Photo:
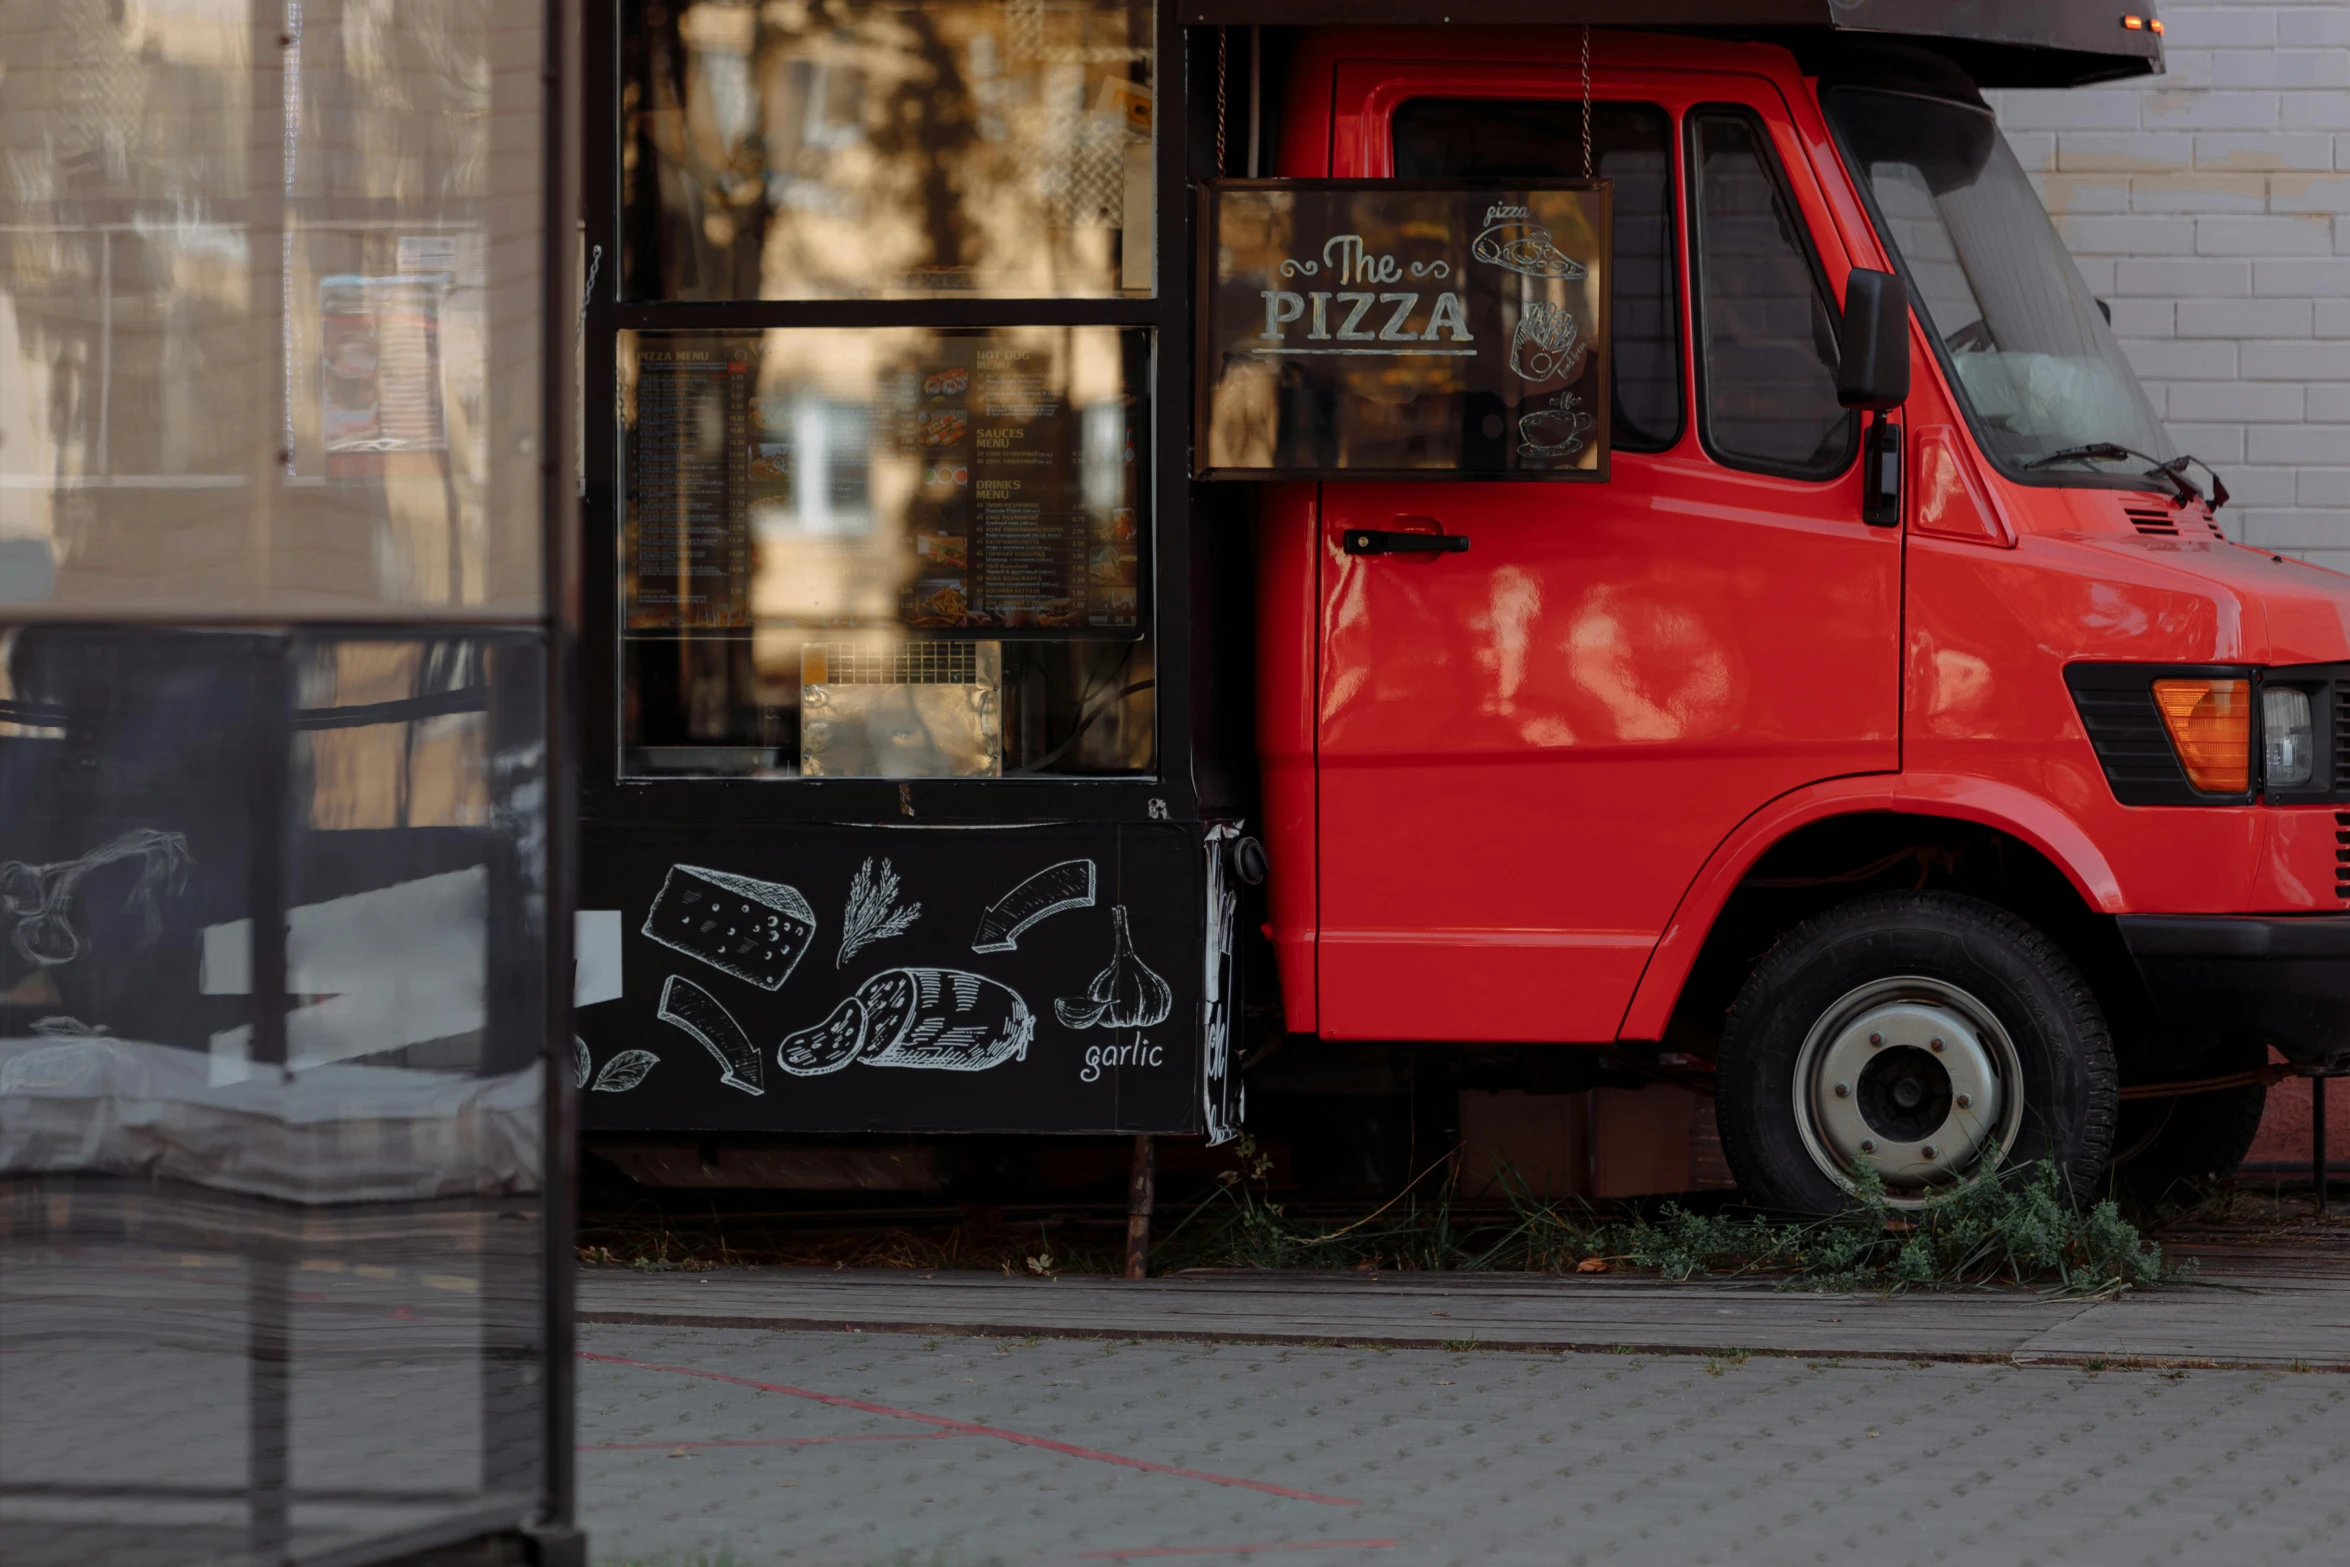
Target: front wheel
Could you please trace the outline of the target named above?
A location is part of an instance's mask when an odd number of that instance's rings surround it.
[[[2081,1199],[2094,1192],[2112,1146],[2119,1087],[2103,1011],[2074,963],[2039,931],[1988,903],[1945,892],[1871,896],[1839,907],[1789,932],[1757,966],[1730,1012],[1722,1052],[1717,1111],[1724,1151],[1745,1195],[1764,1206],[1810,1212],[1832,1212],[1850,1203],[1865,1169],[1873,1170],[1893,1206],[1920,1207],[1997,1163],[2052,1160]]]

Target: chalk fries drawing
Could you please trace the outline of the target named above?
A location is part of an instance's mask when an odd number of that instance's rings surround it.
[[[1167,982],[1140,960],[1132,945],[1127,908],[1120,904],[1113,909],[1114,949],[1110,963],[1092,979],[1085,996],[1057,999],[1054,1010],[1065,1027],[1076,1029],[1142,1030],[1164,1022],[1173,1008],[1173,991]]]
[[[721,1082],[754,1096],[764,1093],[763,1068],[760,1052],[725,1007],[701,987],[680,976],[672,975],[666,980],[657,1013],[660,1020],[675,1025],[700,1042],[722,1066]]]
[[[151,943],[161,932],[161,918],[155,902],[160,892],[178,893],[191,860],[184,834],[133,828],[73,860],[42,865],[11,861],[0,865],[0,907],[15,919],[10,942],[26,960],[46,968],[71,962],[82,952],[81,939],[70,922],[71,903],[78,883],[90,872],[123,859],[140,858],[144,862],[138,879],[126,899],[124,907],[141,913],[145,940]]]
[[[1561,305],[1536,299],[1523,304],[1516,325],[1508,364],[1512,371],[1528,382],[1571,381],[1580,373],[1589,345],[1581,336],[1575,317]]]
[[[778,991],[791,974],[815,936],[819,922],[805,898],[791,886],[688,865],[673,865],[641,928],[642,935],[765,990]]]
[[[1009,986],[977,974],[955,969],[899,968],[870,977],[823,1022],[785,1037],[778,1050],[778,1063],[786,1073],[801,1076],[823,1075],[856,1064],[928,1070],[979,1071],[1025,1057],[1036,1022],[1025,1000]]]
[[[661,1059],[652,1052],[640,1049],[629,1049],[611,1058],[595,1079],[593,1092],[625,1092],[638,1086]]]
[[[899,882],[889,859],[882,859],[877,873],[873,858],[867,857],[852,880],[844,913],[843,935],[836,959],[836,969],[844,965],[848,958],[866,945],[904,933],[919,917],[923,905],[897,906]]]
[[[1093,859],[1074,859],[1060,862],[1034,874],[990,904],[984,912],[972,944],[974,953],[996,953],[1016,950],[1018,936],[1037,923],[1062,911],[1095,906],[1097,873]]]
[[[1580,280],[1586,276],[1586,268],[1557,249],[1550,229],[1527,221],[1507,221],[1486,228],[1473,240],[1472,252],[1477,259],[1529,277]]]

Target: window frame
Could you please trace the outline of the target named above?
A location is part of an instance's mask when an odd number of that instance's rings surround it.
[[[640,821],[877,821],[1192,820],[1199,814],[1193,747],[1190,484],[1186,468],[1192,369],[1186,352],[1193,294],[1186,260],[1196,240],[1186,180],[1210,175],[1198,138],[1202,94],[1213,104],[1215,43],[1182,26],[1174,0],[1156,0],[1152,23],[1154,104],[1153,293],[1146,297],[741,301],[625,301],[619,291],[626,221],[619,167],[625,144],[623,48],[633,0],[587,6],[581,271],[598,273],[581,313],[583,581],[580,675],[583,815]],[[621,543],[625,491],[615,352],[620,331],[753,332],[799,328],[983,328],[999,326],[1142,328],[1148,333],[1144,395],[1152,398],[1138,495],[1150,537],[1139,572],[1140,627],[1153,647],[1155,767],[1149,774],[963,779],[644,777],[623,774]]]
[[[1611,413],[1609,452],[1653,456],[1671,451],[1683,441],[1691,424],[1688,377],[1683,373],[1691,341],[1689,313],[1682,295],[1679,260],[1682,242],[1682,222],[1675,190],[1678,176],[1673,107],[1646,98],[1594,97],[1594,110],[1609,106],[1652,111],[1664,121],[1664,239],[1660,259],[1664,292],[1672,318],[1670,354],[1673,380],[1673,423],[1669,432],[1654,444],[1625,440],[1626,424]],[[1557,105],[1579,110],[1579,98],[1534,96],[1495,96],[1417,89],[1389,106],[1385,121],[1389,170],[1398,167],[1396,118],[1415,105],[1482,105],[1502,108]],[[1618,399],[1616,383],[1622,371],[1620,320],[1615,308],[1623,262],[1619,243],[1610,245],[1610,328],[1616,339],[1609,344],[1610,398]],[[1549,174],[1530,172],[1489,177],[1505,179],[1571,179],[1579,176],[1576,170],[1564,169]],[[1620,212],[1611,217],[1611,240],[1621,240]],[[1445,175],[1443,180],[1484,178],[1489,176]]]
[[[1697,437],[1708,458],[1723,468],[1824,485],[1846,478],[1861,455],[1860,419],[1856,410],[1844,410],[1844,423],[1848,433],[1844,454],[1832,469],[1791,464],[1724,451],[1717,443],[1711,418],[1703,301],[1706,260],[1700,182],[1702,178],[1698,139],[1702,122],[1731,119],[1745,126],[1760,152],[1764,173],[1797,233],[1801,256],[1812,278],[1817,296],[1833,320],[1838,316],[1838,298],[1821,259],[1819,249],[1762,116],[1748,104],[1711,100],[1688,105],[1682,112],[1681,163],[1684,171],[1682,199],[1686,206],[1688,339]]]

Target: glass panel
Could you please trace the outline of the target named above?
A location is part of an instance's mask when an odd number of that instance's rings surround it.
[[[529,640],[386,641],[56,628],[0,631],[0,1153],[0,1347],[10,1371],[0,1409],[0,1558],[19,1563],[317,1560],[478,1518],[486,1531],[532,1513],[543,1478],[542,1157],[545,928],[543,658]],[[257,1029],[271,994],[282,997],[283,1032]],[[283,940],[256,939],[272,914]]]
[[[9,7],[0,24],[8,87],[0,108],[0,338],[0,603],[89,614],[516,615],[537,611],[542,55],[539,9],[425,0],[390,11],[358,0],[174,0],[169,6],[82,3]]]
[[[2021,167],[1988,112],[1959,104],[1905,95],[1839,91],[1829,96],[1830,112],[1865,173],[1890,247],[1907,273],[1917,308],[1943,347],[1986,451],[2009,467],[2089,444],[2115,443],[2162,460],[2176,451]],[[2075,470],[2110,458],[2071,458]],[[2126,460],[2133,475],[2143,461]]]
[[[1837,315],[1821,285],[1799,217],[1782,189],[1758,128],[1743,115],[1711,114],[1691,118],[1696,187],[1694,251],[1705,436],[1713,454],[1731,465],[1802,476],[1842,473],[1854,453],[1858,418],[1839,406],[1835,389]]]
[[[1612,443],[1617,450],[1662,451],[1677,441],[1682,424],[1681,361],[1672,216],[1671,120],[1664,110],[1653,105],[1603,103],[1592,106],[1594,172],[1613,182],[1611,327]],[[1400,105],[1390,122],[1396,175],[1412,179],[1574,178],[1582,174],[1580,103],[1475,99],[1423,99]]]
[[[626,501],[621,560],[624,768],[628,773],[928,777],[1148,771],[1152,758],[1144,488],[1149,334],[1134,329],[1018,327],[983,330],[782,330],[759,333],[624,332],[618,343]]]
[[[1152,292],[1153,7],[1119,0],[836,0],[832,4],[633,0],[623,7],[625,284],[629,298],[676,300],[967,297],[1098,297]]]

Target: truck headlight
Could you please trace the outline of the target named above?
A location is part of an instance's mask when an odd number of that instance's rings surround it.
[[[2265,780],[2269,789],[2293,789],[2309,786],[2315,774],[2316,738],[2309,692],[2289,687],[2270,687],[2263,691],[2263,713]]]

